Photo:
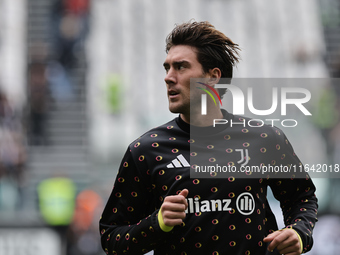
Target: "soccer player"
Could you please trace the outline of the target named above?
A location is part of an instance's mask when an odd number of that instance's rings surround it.
[[[165,81],[167,89],[170,112],[179,113],[176,118],[165,124],[147,132],[130,144],[124,156],[110,197],[100,220],[100,227],[102,246],[107,254],[142,254],[152,250],[157,254],[243,254],[247,255],[262,254],[278,254],[297,255],[312,249],[312,231],[316,221],[317,207],[317,200],[314,194],[315,188],[309,176],[304,173],[304,178],[297,178],[293,175],[279,179],[270,174],[264,176],[243,178],[231,173],[225,178],[190,178],[191,162],[198,157],[204,162],[212,162],[241,168],[241,164],[277,166],[300,166],[300,162],[282,131],[270,126],[244,128],[240,125],[221,125],[212,128],[213,119],[225,119],[237,122],[246,121],[244,117],[233,115],[208,101],[207,115],[201,116],[199,89],[194,93],[194,99],[190,93],[190,78],[207,79],[207,83],[200,86],[212,86],[222,78],[232,78],[233,67],[238,61],[239,47],[208,22],[188,22],[175,27],[166,39],[166,48],[167,56],[163,64],[166,71]],[[277,223],[266,198],[269,185],[280,202],[284,217],[285,228],[278,230]],[[246,153],[245,161],[239,163],[240,153]],[[219,88],[218,92],[220,97],[226,92]]]

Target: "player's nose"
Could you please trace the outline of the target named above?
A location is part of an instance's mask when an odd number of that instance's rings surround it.
[[[165,83],[169,85],[170,84],[176,83],[176,73],[173,68],[170,68],[166,74],[165,79],[164,77],[164,81],[167,82]]]

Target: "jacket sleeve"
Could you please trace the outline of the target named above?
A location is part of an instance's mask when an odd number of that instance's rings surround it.
[[[309,175],[305,172],[301,163],[297,156],[296,156],[290,143],[282,131],[278,129],[276,131],[277,143],[275,147],[277,154],[277,162],[283,166],[288,166],[291,171],[283,178],[270,180],[270,186],[276,199],[280,201],[280,205],[283,213],[285,227],[294,229],[298,233],[301,238],[303,245],[303,252],[307,252],[312,248],[313,242],[312,234],[314,226],[317,221],[317,212],[318,206],[315,194],[316,189]]]
[[[137,158],[138,162],[138,168],[130,150],[128,149],[121,163],[112,192],[104,209],[100,222],[101,243],[104,250],[107,254],[143,254],[155,248],[155,246],[165,240],[167,233],[162,231],[159,226],[157,215],[159,210],[155,208],[154,201],[155,201],[150,180],[149,172],[146,163]]]

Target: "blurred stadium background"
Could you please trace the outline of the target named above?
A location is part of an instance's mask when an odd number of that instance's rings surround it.
[[[242,60],[235,71],[236,78],[340,78],[340,0],[173,0],[169,1],[137,0],[0,0],[0,254],[69,255],[102,254],[99,241],[98,222],[101,212],[110,193],[121,158],[129,143],[150,128],[161,124],[175,116],[168,112],[164,78],[165,38],[175,24],[194,19],[198,21],[207,20],[241,46]],[[287,134],[302,162],[314,158],[325,164],[340,163],[340,96],[339,81],[316,87],[318,98],[316,105],[320,112],[315,120],[304,124],[307,129],[298,133],[287,130]],[[319,178],[315,180],[320,205],[320,219],[315,230],[315,247],[309,254],[320,255],[334,255],[339,253],[340,243],[340,196],[340,183],[339,179]],[[279,205],[273,201],[273,208],[282,226]]]

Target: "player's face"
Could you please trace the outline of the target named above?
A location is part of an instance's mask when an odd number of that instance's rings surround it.
[[[197,59],[197,54],[194,48],[190,46],[184,45],[179,45],[175,46],[172,46],[168,53],[168,54],[163,65],[166,71],[165,81],[167,86],[167,91],[169,103],[169,110],[174,113],[180,113],[189,116],[190,114],[190,78],[200,78],[205,76],[202,66]]]

